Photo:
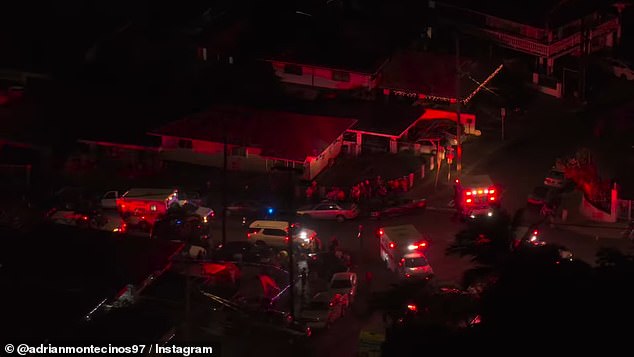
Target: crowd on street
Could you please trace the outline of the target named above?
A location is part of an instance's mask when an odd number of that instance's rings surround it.
[[[385,180],[380,176],[376,176],[373,180],[367,179],[361,181],[347,189],[339,186],[333,186],[328,189],[324,186],[319,185],[315,180],[305,191],[305,198],[307,202],[317,203],[323,200],[327,200],[337,202],[343,202],[366,203],[376,199],[383,199],[387,197],[404,193],[413,187],[414,179],[414,173],[409,174],[409,175],[389,180]]]

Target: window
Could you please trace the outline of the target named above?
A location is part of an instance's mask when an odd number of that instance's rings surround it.
[[[415,258],[409,258],[405,259],[404,266],[409,268],[416,267],[420,267],[428,265],[427,260],[423,257],[419,257]]]
[[[188,149],[192,149],[193,145],[191,140],[184,139],[180,139],[178,143],[178,147],[181,148]]]
[[[276,229],[263,229],[263,232],[261,232],[265,235],[280,236],[285,236],[287,235],[285,231],[284,230]]]
[[[284,73],[286,73],[296,75],[303,75],[303,69],[301,66],[297,65],[290,64],[286,64],[284,67]]]
[[[320,205],[316,207],[315,210],[328,210],[330,209],[330,205]]]
[[[231,150],[231,155],[234,156],[246,157],[247,155],[247,148],[245,147],[233,147]]]
[[[335,81],[345,82],[349,82],[350,80],[350,74],[349,72],[337,71],[333,71],[332,74],[332,79]]]

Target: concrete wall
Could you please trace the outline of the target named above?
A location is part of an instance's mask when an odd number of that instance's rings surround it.
[[[585,217],[590,220],[600,222],[613,223],[617,221],[617,216],[611,212],[606,212],[596,207],[584,197],[586,196],[582,194],[582,199],[580,207],[580,213]]]
[[[311,180],[329,166],[330,160],[334,160],[340,153],[342,148],[343,140],[343,136],[341,136],[327,148],[324,151],[321,155],[312,159],[309,164],[309,172],[304,174],[304,179]]]
[[[345,72],[349,74],[349,81],[341,81],[333,80],[333,73],[338,71],[334,69],[304,65],[299,65],[302,69],[302,75],[287,73],[285,71],[285,66],[289,63],[277,61],[270,61],[275,73],[280,79],[283,82],[303,85],[315,87],[341,90],[364,89],[369,90],[375,88],[377,80],[372,75],[342,70],[341,72]]]

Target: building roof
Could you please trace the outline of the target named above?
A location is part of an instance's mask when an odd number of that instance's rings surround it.
[[[319,155],[342,134],[356,123],[356,119],[300,114],[230,106],[219,107],[175,121],[153,131],[148,134],[170,136],[212,142],[223,143],[223,118],[226,118],[227,144],[261,148],[261,155],[265,157],[289,160],[303,163],[307,157]]]
[[[394,43],[388,39],[388,35],[377,30],[376,24],[370,25],[357,21],[350,20],[333,26],[325,30],[316,26],[305,25],[303,29],[299,29],[293,34],[288,35],[293,37],[277,51],[266,55],[267,59],[299,64],[358,72],[370,74],[376,73],[389,58],[395,47]]]
[[[456,98],[456,60],[454,55],[427,52],[403,51],[394,55],[386,66],[382,69],[381,87],[396,90],[410,91],[422,94],[448,98]],[[463,98],[474,90],[478,86],[474,82],[464,78],[461,82],[461,98]],[[473,62],[467,60],[463,58],[460,63],[464,71],[472,73]]]
[[[303,101],[298,101],[288,105],[295,111],[319,115],[354,118],[358,121],[349,129],[392,136],[399,136],[417,120],[425,111],[422,106],[415,106],[394,101],[387,102],[379,101],[375,102],[354,100],[317,100],[309,102]]]
[[[442,2],[494,16],[519,23],[542,28],[548,25],[551,27],[557,27],[578,19],[586,15],[598,10],[602,7],[609,6],[610,1],[584,0],[532,0],[529,6],[520,6],[517,2],[505,0],[482,0],[478,1],[466,0],[443,0]]]

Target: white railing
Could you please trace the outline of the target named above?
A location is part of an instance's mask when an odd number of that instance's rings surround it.
[[[498,31],[481,28],[477,30],[489,38],[506,47],[536,56],[552,58],[553,57],[559,57],[575,50],[581,43],[581,33],[578,32],[549,45],[515,35],[508,34]],[[589,34],[590,39],[604,35],[618,30],[619,23],[617,18],[613,18],[595,27]]]

